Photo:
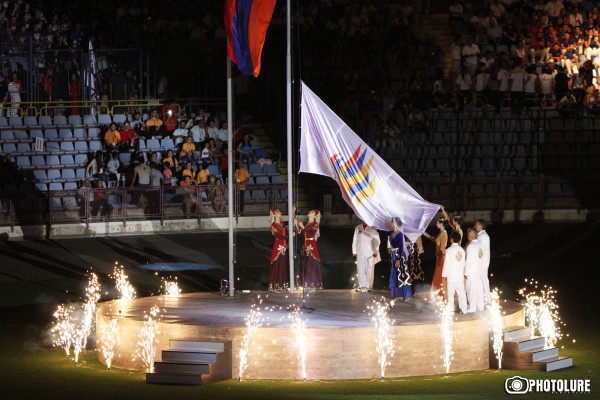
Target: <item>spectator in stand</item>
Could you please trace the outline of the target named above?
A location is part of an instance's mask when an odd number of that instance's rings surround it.
[[[502,20],[503,19],[506,12],[506,11],[502,3],[499,2],[499,0],[492,0],[489,9],[490,12],[493,17],[498,20]]]
[[[524,93],[524,89],[525,81],[527,77],[527,73],[522,66],[521,59],[515,59],[515,68],[511,71],[510,76],[511,107],[512,112],[515,114],[520,114],[523,108]]]
[[[195,121],[198,123],[192,127],[191,130],[194,142],[198,148],[202,148],[203,143],[208,137],[207,127],[204,119],[196,117]]]
[[[197,174],[196,179],[196,183],[199,185],[204,185],[208,184],[210,173],[208,164],[204,162],[205,163],[202,163],[201,167]]]
[[[477,98],[477,102],[481,102],[483,106],[487,105],[489,100],[488,98],[489,92],[488,85],[490,76],[487,69],[485,67],[485,63],[481,62],[479,65],[478,71],[475,78],[475,83],[474,88]]]
[[[569,88],[569,79],[563,67],[559,66],[557,69],[557,73],[554,79],[555,81],[555,95],[557,100],[560,101],[565,97]]]
[[[496,18],[491,17],[489,21],[489,25],[486,29],[486,34],[491,44],[498,44],[502,42],[503,36],[503,29],[501,25],[497,23]]]
[[[115,183],[117,187],[120,175],[119,171],[121,166],[119,158],[119,152],[112,152],[111,159],[107,162],[106,167],[107,181]]]
[[[9,93],[8,90],[8,83],[4,80],[4,76],[1,72],[0,75],[0,116],[1,118],[4,114],[3,107],[4,109],[4,104],[7,102]]]
[[[117,129],[116,123],[111,123],[107,131],[104,136],[104,140],[105,148],[109,151],[118,150],[121,144],[121,138],[120,133]]]
[[[546,40],[542,31],[538,31],[536,34],[531,37],[529,53],[530,61],[533,65],[536,63],[537,58],[541,64],[545,63],[549,57],[549,46],[547,46]]]
[[[190,176],[185,176],[182,181],[180,185],[182,189],[184,197],[183,200],[183,209],[185,218],[189,218],[194,211],[196,203],[196,189],[193,181]]]
[[[159,214],[160,210],[160,189],[164,184],[164,177],[161,171],[162,169],[160,164],[158,164],[151,168],[151,172],[152,176],[151,180],[151,184],[152,190],[147,191],[148,201],[148,213],[155,215]]]
[[[190,161],[186,162],[185,167],[181,172],[181,177],[184,178],[187,176],[191,177],[193,179],[195,175],[195,174],[192,162],[188,162]]]
[[[171,163],[167,160],[163,160],[163,173],[164,181],[166,186],[170,186],[172,185],[173,175],[171,168]]]
[[[471,78],[468,67],[464,66],[460,75],[456,79],[458,103],[458,110],[463,112],[465,105],[470,106],[472,101],[472,92],[473,86]]]
[[[246,186],[249,180],[250,176],[249,172],[245,168],[244,164],[242,160],[238,160],[236,164],[237,166],[234,174],[234,178],[237,183],[239,191],[239,212],[241,215],[244,211]]]
[[[170,166],[173,176],[177,176],[180,171],[181,171],[181,167],[179,165],[178,159],[174,157],[174,154],[172,150],[168,150],[167,153],[166,157],[163,158],[163,164],[165,162],[164,161],[168,161],[170,165]]]
[[[242,140],[238,143],[237,148],[237,152],[240,159],[250,163],[254,162],[254,152],[252,148],[251,135],[245,134],[242,138]]]
[[[559,17],[564,7],[562,0],[550,0],[545,4],[544,9],[545,13],[547,14],[550,19],[554,21],[558,20]]]
[[[451,47],[452,69],[451,68],[452,77],[455,77],[459,75],[461,71],[462,59],[462,51],[463,45],[461,41],[459,36],[456,36],[451,46]],[[452,81],[454,82],[454,78]]]
[[[477,66],[478,62],[478,58],[480,54],[480,50],[477,44],[473,43],[473,39],[470,37],[468,37],[466,43],[463,47],[461,52],[463,60],[464,60],[464,64],[468,69],[470,75],[474,76]]]
[[[187,141],[188,133],[189,132],[186,128],[187,121],[183,120],[182,119],[179,123],[179,128],[178,128],[173,132],[173,136],[174,142],[177,147],[181,149],[182,146],[185,141]]]
[[[457,0],[453,0],[449,7],[449,24],[451,32],[455,32],[457,27],[462,23],[463,15],[463,5]]]
[[[164,129],[163,122],[158,116],[158,110],[151,110],[151,117],[145,121],[146,131],[146,138],[150,138],[150,137],[154,138],[154,136],[164,136]]]
[[[220,145],[217,143],[219,147],[223,148],[227,144],[228,136],[228,122],[224,120],[221,124],[221,128],[218,130],[216,138],[217,142],[221,142]]]
[[[142,116],[140,112],[135,112],[133,115],[133,121],[131,121],[131,127],[136,133],[139,137],[146,137],[146,125],[142,120]]]
[[[11,76],[11,81],[8,85],[8,91],[10,99],[10,104],[11,102],[9,113],[8,111],[8,116],[19,116],[21,113],[20,107],[21,99],[20,93],[22,89],[22,84],[17,73],[13,72]]]
[[[206,130],[207,132],[207,139],[216,138],[219,130],[216,125],[216,121],[214,118],[210,118],[208,122],[208,126]]]
[[[568,90],[564,96],[560,100],[558,104],[557,110],[561,116],[568,118],[570,117],[574,117],[577,115],[577,111],[578,107],[577,100],[571,90]]]
[[[525,44],[523,41],[519,41],[516,48],[513,50],[512,55],[514,58],[520,60],[519,63],[521,65],[526,65],[528,61],[528,53],[526,49],[525,48]]]
[[[209,141],[206,141],[202,150],[200,161],[204,163],[211,164],[212,162],[212,158],[211,147],[210,140],[214,141],[214,139],[210,139]]]
[[[182,162],[187,161],[191,162],[195,162],[195,155],[196,147],[192,136],[187,136],[186,141],[182,146],[180,154],[180,158]]]
[[[85,172],[86,172],[85,176],[90,179],[100,179],[106,183],[108,181],[108,177],[105,172],[104,167],[105,167],[104,162],[104,154],[101,150],[97,150],[94,157],[88,163]]]
[[[134,168],[131,186],[131,188],[137,188],[133,194],[131,203],[136,204],[144,209],[148,205],[147,201],[141,201],[143,196],[147,198],[145,195],[146,193],[145,189],[151,187],[152,183],[152,177],[151,168],[144,163],[143,157],[140,159],[138,159],[138,165]]]
[[[120,152],[127,152],[131,149],[135,149],[137,151],[139,146],[138,141],[139,137],[135,130],[131,127],[131,123],[129,121],[125,121],[121,130],[119,131],[121,139],[121,143]]]
[[[525,104],[528,108],[534,106],[534,101],[539,90],[539,80],[536,71],[535,67],[532,65],[528,65],[526,68],[527,75],[525,79],[524,91],[525,95]]]

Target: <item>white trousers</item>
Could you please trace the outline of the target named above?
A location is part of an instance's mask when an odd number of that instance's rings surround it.
[[[458,281],[447,281],[448,297],[448,302],[452,304],[454,303],[454,298],[455,292],[458,297],[459,308],[462,313],[467,313],[467,302],[465,290],[465,284],[463,279]]]
[[[484,303],[488,303],[490,299],[490,295],[489,278],[488,276],[489,262],[486,266],[485,263],[482,267],[481,274],[481,279],[483,290],[483,295]]]
[[[358,284],[358,288],[364,288],[371,289],[374,275],[373,273],[372,254],[366,255],[357,254],[357,266]]]
[[[470,277],[466,281],[466,293],[468,305],[468,312],[483,311],[484,309],[483,286],[480,277],[476,276],[477,277]]]

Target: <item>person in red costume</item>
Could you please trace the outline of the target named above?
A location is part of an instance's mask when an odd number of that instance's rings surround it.
[[[268,291],[281,292],[287,289],[289,285],[289,263],[287,250],[288,248],[288,222],[281,221],[281,211],[275,208],[270,210],[271,226],[271,231],[275,239],[272,250],[270,266],[269,284]]]
[[[308,220],[306,225],[300,221],[296,222],[300,232],[304,232],[304,243],[302,249],[302,263],[300,274],[300,281],[307,292],[313,292],[317,289],[323,289],[321,270],[321,262],[320,255],[318,250],[317,241],[320,235],[320,219],[321,215],[319,209],[314,209],[307,212]]]

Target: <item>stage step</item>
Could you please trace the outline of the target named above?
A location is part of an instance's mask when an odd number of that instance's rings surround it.
[[[158,373],[146,373],[146,383],[159,384],[169,384],[192,385],[198,385],[202,384],[202,379],[200,375],[180,374],[174,374]]]
[[[162,350],[162,360],[166,362],[183,362],[204,364],[208,364],[215,363],[217,359],[216,353],[209,353],[200,351],[178,350]]]
[[[559,356],[559,349],[555,347],[544,349],[545,341],[544,337],[531,337],[531,332],[529,327],[516,326],[505,328],[504,333],[502,368],[512,370],[546,371],[548,372],[570,367],[574,364],[572,357],[564,356]],[[498,362],[490,344],[490,368],[497,368]]]
[[[171,362],[161,361],[154,363],[154,369],[156,373],[169,374],[191,374],[200,375],[209,373],[209,364],[190,363],[176,362]]]
[[[509,327],[504,329],[504,342],[512,342],[530,338],[531,335],[529,327]]]
[[[539,348],[543,348],[545,343],[545,339],[542,337],[534,337],[536,338],[525,339],[521,339],[514,342],[518,344],[518,350],[522,352],[530,351]]]
[[[549,372],[561,369],[568,368],[573,366],[573,358],[569,356],[558,356],[557,359],[548,361],[543,361],[546,365],[546,371]]]
[[[178,384],[195,385],[227,379],[231,379],[231,341],[220,342],[212,341],[212,337],[207,340],[199,340],[180,338],[169,340],[169,349],[162,350],[162,360],[154,363],[154,373],[147,373],[146,377],[147,383],[168,384]]]
[[[224,344],[216,342],[201,342],[192,340],[182,339],[170,339],[169,344],[169,349],[173,350],[192,351],[209,353],[213,352],[215,353],[224,351]]]

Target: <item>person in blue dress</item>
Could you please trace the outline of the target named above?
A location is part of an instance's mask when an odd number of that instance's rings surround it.
[[[389,286],[391,293],[391,298],[398,298],[402,301],[409,301],[413,299],[412,288],[412,281],[409,269],[408,258],[405,249],[405,240],[402,228],[402,221],[395,216],[392,220],[393,231],[388,238],[387,248],[390,255],[391,265],[391,269],[389,282]]]

